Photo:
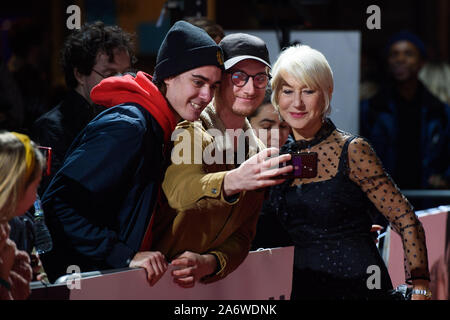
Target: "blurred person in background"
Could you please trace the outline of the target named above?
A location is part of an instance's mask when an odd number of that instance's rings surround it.
[[[360,117],[360,134],[370,140],[387,171],[393,178],[401,189],[448,189],[450,185],[450,107],[434,96],[419,79],[419,73],[423,66],[426,58],[426,53],[424,44],[417,36],[406,31],[402,31],[392,36],[388,42],[386,50],[386,56],[390,80],[374,97],[361,102]],[[423,209],[432,205],[425,201],[412,201],[417,209]]]
[[[37,190],[41,179],[44,162],[43,156],[28,136],[19,133],[0,131],[0,299],[10,300],[11,299],[26,299],[30,293],[30,289],[29,284],[32,279],[32,269],[30,265],[30,258],[26,252],[18,250],[14,242],[9,238],[10,230],[8,223],[13,217],[23,215],[33,204],[36,198]]]
[[[117,26],[107,26],[100,22],[96,22],[89,24],[85,24],[81,29],[73,31],[68,37],[61,52],[61,61],[67,85],[70,89],[63,101],[35,121],[32,130],[32,138],[41,145],[52,148],[51,174],[43,178],[40,189],[40,195],[44,192],[51,179],[61,166],[67,151],[75,138],[88,123],[99,113],[105,109],[93,103],[90,97],[91,89],[105,78],[128,71],[136,60],[134,53],[132,36]]]
[[[225,35],[222,27],[219,25],[208,19],[204,17],[187,17],[185,20],[190,23],[205,30],[218,45],[222,39],[223,39]]]

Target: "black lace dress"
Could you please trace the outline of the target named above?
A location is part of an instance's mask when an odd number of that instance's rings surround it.
[[[385,298],[392,285],[387,269],[370,234],[372,219],[370,212],[374,207],[389,220],[391,227],[401,235],[405,251],[405,268],[407,280],[418,279],[429,279],[427,256],[424,231],[411,206],[385,171],[375,153],[367,141],[337,129],[328,118],[313,140],[291,142],[281,148],[282,153],[303,151],[318,152],[318,173],[315,178],[299,179],[291,179],[271,189],[270,200],[281,223],[287,231],[295,246],[293,285],[291,299],[358,299]]]

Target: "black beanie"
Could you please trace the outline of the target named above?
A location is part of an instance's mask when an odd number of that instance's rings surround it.
[[[185,21],[177,21],[168,32],[161,45],[158,52],[153,78],[153,82],[161,82],[165,79],[199,67],[210,65],[216,66],[224,71],[223,55],[222,50],[210,36],[204,30]]]

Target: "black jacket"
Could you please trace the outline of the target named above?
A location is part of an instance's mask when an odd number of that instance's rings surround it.
[[[450,108],[435,97],[420,82],[418,90],[420,99],[420,118],[421,122],[420,135],[420,158],[422,170],[420,178],[421,182],[421,188],[426,189],[431,188],[428,181],[433,174],[440,174],[448,183],[450,180]],[[397,164],[399,145],[406,142],[400,140],[398,121],[399,117],[408,117],[408,114],[399,114],[398,107],[394,99],[394,93],[392,87],[381,91],[372,98],[361,102],[360,117],[360,133],[371,142],[386,169],[388,173],[392,175],[395,181],[399,183],[397,176]]]
[[[99,113],[105,109],[103,107],[91,106],[86,99],[74,90],[70,90],[64,100],[55,107],[37,119],[33,125],[32,130],[32,139],[40,145],[52,148],[52,158],[51,173],[49,177],[44,177],[40,185],[41,195],[53,177],[62,165],[66,153],[73,141],[85,126]]]

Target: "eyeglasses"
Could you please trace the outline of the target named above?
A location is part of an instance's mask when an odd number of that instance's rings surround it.
[[[252,77],[254,87],[258,88],[259,89],[265,89],[267,85],[269,80],[269,76],[265,73],[259,73],[255,75],[249,75],[242,71],[228,71],[231,75],[231,80],[234,85],[238,87],[242,87],[246,85],[250,77],[251,79]]]
[[[107,75],[105,75],[101,73],[94,69],[91,70],[100,76],[105,79],[106,78],[114,76],[119,76],[127,74],[134,74],[137,72],[133,69],[128,69],[122,73],[119,72],[111,73]]]
[[[109,76],[106,76],[99,72],[94,69],[92,69],[92,71],[99,75],[103,78],[107,78]]]
[[[112,75],[106,76],[99,72],[94,69],[92,69],[92,71],[99,75],[103,78],[106,78],[111,76]]]

